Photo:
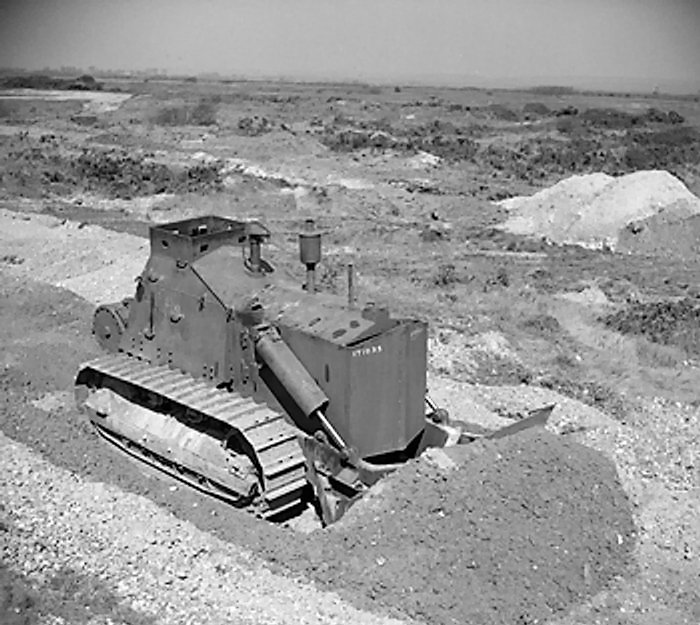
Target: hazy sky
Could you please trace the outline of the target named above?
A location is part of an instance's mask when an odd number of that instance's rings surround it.
[[[162,68],[172,72],[215,72],[249,76],[445,82],[468,84],[568,84],[628,88],[679,87],[694,92],[700,89],[700,0],[0,0],[0,65],[36,69],[66,65],[112,69]]]

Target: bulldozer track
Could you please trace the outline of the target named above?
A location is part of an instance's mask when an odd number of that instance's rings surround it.
[[[301,504],[304,492],[307,487],[305,458],[297,438],[300,432],[289,424],[282,413],[241,394],[218,388],[203,380],[199,380],[165,365],[153,365],[147,361],[120,353],[97,358],[82,365],[80,375],[87,375],[92,381],[100,380],[97,386],[103,385],[104,379],[108,378],[178,405],[182,408],[233,428],[239,436],[246,440],[253,452],[253,462],[257,466],[263,486],[262,500],[250,510],[266,518],[272,518]],[[228,500],[224,489],[214,486],[208,476],[197,472],[190,467],[180,466],[159,454],[144,448],[139,444],[100,427],[98,421],[92,420],[101,434],[124,450],[201,489]],[[178,424],[182,430],[188,426]]]

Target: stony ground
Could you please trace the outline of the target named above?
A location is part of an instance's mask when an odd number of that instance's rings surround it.
[[[505,121],[507,109],[523,115],[526,98],[500,95],[500,109],[482,93],[446,93],[430,108],[416,103],[424,94],[273,92],[255,88],[211,100],[219,125],[194,127],[177,124],[177,109],[208,97],[202,85],[174,97],[147,90],[98,115],[97,122],[71,121],[80,103],[5,107],[0,217],[0,546],[0,623],[382,622],[415,620],[433,623],[694,624],[700,620],[700,539],[698,370],[694,346],[692,288],[698,277],[697,259],[630,257],[555,246],[491,230],[504,215],[485,199],[535,189],[539,181],[517,177],[502,149],[513,138],[533,140],[524,119]],[[87,331],[94,304],[130,293],[147,253],[144,237],[149,222],[208,212],[261,217],[272,225],[276,242],[267,255],[278,264],[294,257],[294,229],[303,216],[314,215],[328,228],[322,283],[327,290],[343,290],[342,262],[356,259],[362,295],[431,321],[430,392],[457,417],[494,428],[539,406],[557,402],[549,431],[472,448],[465,458],[438,455],[409,465],[335,529],[302,533],[316,525],[307,517],[288,527],[269,525],[203,497],[126,460],[103,445],[72,406],[72,378],[79,363],[98,353]],[[364,141],[373,119],[399,111],[420,117],[422,136],[446,135],[440,163],[415,159],[405,141],[413,121],[390,130],[405,143],[336,150],[337,141]],[[626,127],[628,117],[600,116],[577,114],[574,124],[606,146],[622,140],[627,151],[643,140]],[[462,159],[471,148],[449,126],[427,126],[431,117],[480,128],[480,149],[493,145],[483,166]],[[678,110],[691,122],[696,114],[691,101],[641,101],[616,109],[637,112],[648,104]],[[695,178],[681,143],[666,154],[692,190]],[[541,169],[544,181],[581,165],[575,161]],[[670,118],[650,115],[644,132],[661,132]],[[601,96],[577,101],[577,107],[620,104]],[[534,144],[542,147],[548,122],[545,114]],[[549,98],[550,111],[572,101]],[[652,319],[654,332],[644,334],[645,319]],[[459,111],[447,100],[461,98]]]

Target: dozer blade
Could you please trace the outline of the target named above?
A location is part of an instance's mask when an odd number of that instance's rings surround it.
[[[92,360],[81,367],[76,380],[76,397],[79,407],[87,412],[91,421],[101,435],[127,453],[207,493],[240,507],[246,506],[267,519],[299,505],[307,488],[305,459],[297,440],[297,431],[286,422],[282,414],[248,397],[224,390],[165,366],[156,366],[124,354],[117,354]]]
[[[528,416],[499,429],[495,430],[488,430],[478,425],[470,424],[454,420],[453,425],[457,426],[461,430],[458,441],[459,444],[465,444],[482,439],[497,439],[512,435],[527,429],[538,426],[544,426],[547,422],[557,404],[553,404],[548,406],[531,411]]]
[[[553,404],[533,411],[527,417],[516,422],[487,434],[484,438],[493,439],[497,439],[512,435],[535,426],[544,426],[547,422],[557,404]]]

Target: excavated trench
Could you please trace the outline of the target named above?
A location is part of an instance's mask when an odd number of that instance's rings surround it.
[[[384,482],[371,499],[357,506],[338,526],[306,536],[263,522],[159,478],[145,474],[136,466],[105,447],[71,405],[72,374],[79,362],[97,353],[88,330],[92,306],[64,290],[5,277],[1,279],[0,337],[5,348],[1,378],[0,429],[56,463],[92,480],[107,482],[149,498],[198,527],[261,555],[275,568],[311,579],[360,607],[438,623],[534,623],[562,611],[603,588],[613,577],[627,573],[635,540],[630,506],[617,478],[614,466],[599,453],[543,431],[533,431],[499,441],[480,443],[437,456],[442,462],[426,459],[411,462]]]

